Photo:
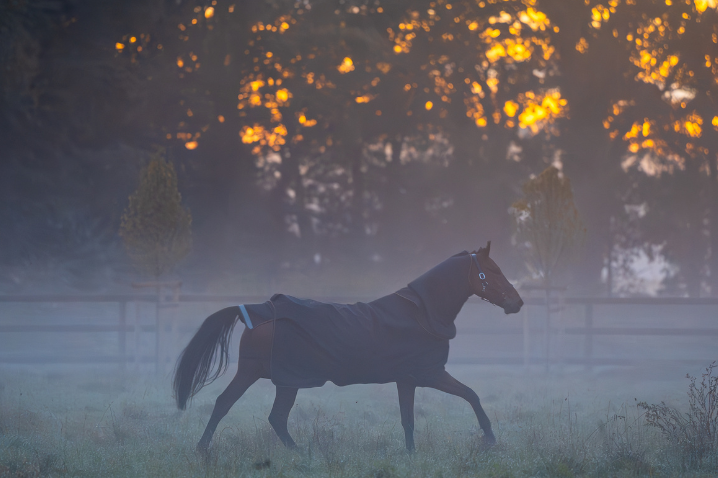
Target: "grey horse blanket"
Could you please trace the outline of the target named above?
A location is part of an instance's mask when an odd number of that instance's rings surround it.
[[[363,383],[389,383],[404,377],[427,378],[442,372],[448,359],[449,341],[456,333],[454,319],[471,293],[468,283],[469,259],[468,252],[462,252],[441,263],[399,291],[368,303],[343,304],[326,303],[279,294],[262,304],[247,304],[246,308],[255,328],[266,321],[275,320],[271,365],[272,380],[275,385],[299,388],[319,387],[330,381],[340,386]]]

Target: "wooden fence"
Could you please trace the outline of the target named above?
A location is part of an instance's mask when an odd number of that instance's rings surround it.
[[[603,365],[633,365],[646,362],[644,358],[595,357],[594,343],[597,338],[605,336],[634,337],[693,337],[718,341],[718,298],[617,298],[568,297],[555,299],[555,309],[559,311],[569,306],[583,311],[583,322],[579,327],[574,319],[572,324],[567,326],[545,322],[537,327],[535,321],[530,320],[529,315],[541,315],[546,305],[543,298],[526,298],[522,326],[506,327],[459,327],[459,335],[506,336],[514,342],[523,342],[523,354],[519,356],[475,356],[452,358],[449,363],[464,364],[503,364],[507,365],[560,364],[584,365],[588,368]],[[202,317],[195,318],[193,325],[180,326],[174,314],[184,303],[205,304],[215,309],[232,304],[263,302],[267,297],[256,297],[225,295],[184,295],[171,297],[148,294],[134,295],[10,295],[0,296],[0,307],[11,303],[22,308],[32,304],[117,304],[117,321],[112,324],[33,323],[32,319],[24,321],[13,320],[0,309],[0,335],[6,340],[39,333],[56,335],[79,333],[116,333],[116,353],[47,355],[35,349],[21,354],[8,354],[0,350],[0,364],[50,364],[73,363],[108,364],[154,364],[159,371],[176,357],[178,341],[195,331]],[[595,326],[594,308],[607,305],[628,308],[639,306],[677,306],[681,309],[691,306],[705,306],[716,310],[709,327],[648,327],[627,322],[621,326]],[[552,355],[549,345],[550,337],[583,336],[582,354],[572,356]],[[141,323],[138,303],[154,310],[154,324]],[[716,346],[712,357],[679,359],[681,363],[703,365],[717,358],[718,350]],[[349,303],[367,299],[352,297],[326,297],[318,299],[327,302]],[[532,354],[530,345],[538,340],[546,344],[544,354]],[[142,338],[148,334],[153,336],[154,347],[141,347]],[[128,339],[133,342],[132,352],[128,354]],[[129,313],[134,304],[135,314]],[[168,340],[160,340],[163,334]],[[470,303],[478,301],[471,298]]]

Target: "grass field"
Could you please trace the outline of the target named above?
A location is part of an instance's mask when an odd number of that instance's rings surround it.
[[[587,373],[578,369],[565,371],[559,376],[508,368],[453,366],[448,370],[477,391],[498,435],[498,445],[487,451],[481,448],[481,434],[470,406],[461,399],[426,389],[416,390],[416,454],[405,453],[395,385],[332,386],[300,391],[288,428],[299,446],[299,452],[285,450],[266,421],[275,391],[267,380],[252,387],[219,425],[208,465],[193,451],[217,396],[232,376],[232,369],[216,383],[202,390],[186,413],[177,411],[171,397],[168,377],[158,378],[126,372],[123,380],[113,369],[0,368],[0,477],[78,476],[89,477],[279,476],[366,477],[541,477],[718,476],[718,468],[685,469],[680,450],[673,448],[655,428],[646,425],[636,401],[665,402],[685,408],[686,373],[665,377],[647,372],[635,376],[619,369]]]

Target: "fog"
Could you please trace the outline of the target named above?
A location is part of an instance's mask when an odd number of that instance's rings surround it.
[[[716,382],[711,365],[718,357],[718,82],[715,2],[566,2],[562,0],[512,1],[255,1],[251,2],[30,0],[0,5],[0,359],[0,476],[474,476],[701,476],[718,471],[718,446],[699,430],[715,430]],[[302,388],[288,420],[298,451],[285,450],[267,420],[276,388],[264,378],[251,387],[218,426],[208,457],[194,452],[217,399],[237,371],[242,322],[233,330],[227,372],[196,394],[188,411],[177,412],[171,385],[177,358],[208,316],[226,307],[263,303],[276,293],[340,304],[364,303],[393,293],[455,254],[487,247],[500,272],[488,271],[492,288],[505,276],[524,300],[520,313],[504,314],[505,289],[496,293],[495,305],[472,295],[457,317],[445,370],[477,393],[499,441],[493,448],[468,402],[421,385],[416,391],[416,455],[408,455],[394,383]]]

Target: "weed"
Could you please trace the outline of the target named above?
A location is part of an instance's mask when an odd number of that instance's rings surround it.
[[[689,411],[684,413],[663,403],[650,405],[645,402],[639,403],[639,407],[645,409],[645,419],[648,424],[659,429],[672,445],[676,446],[680,452],[683,469],[690,469],[718,465],[718,376],[711,375],[717,366],[715,361],[705,369],[700,384],[696,384],[697,377],[686,376],[690,381],[688,393],[689,403]]]

